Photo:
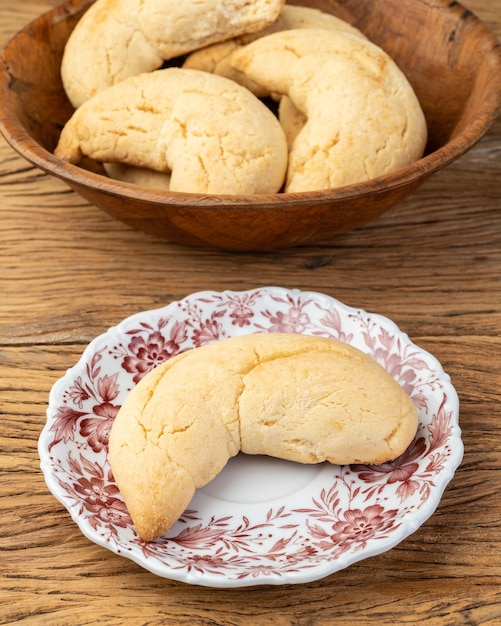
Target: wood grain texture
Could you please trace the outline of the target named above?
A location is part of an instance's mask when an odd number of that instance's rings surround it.
[[[64,184],[32,167],[0,141],[0,624],[40,625],[127,624],[226,626],[283,626],[401,624],[494,626],[501,623],[501,507],[500,500],[501,440],[499,417],[501,397],[501,123],[499,119],[483,140],[458,161],[436,175],[408,199],[371,224],[337,238],[332,244],[265,253],[224,253],[167,244],[117,222],[70,191]],[[451,377],[460,397],[465,456],[437,511],[416,533],[389,552],[360,563],[320,581],[304,585],[227,590],[199,588],[158,578],[135,564],[89,542],[47,488],[40,471],[37,444],[52,384],[76,361],[89,341],[131,313],[164,305],[199,289],[246,289],[270,284],[322,291],[348,304],[389,316],[419,345],[435,354]],[[57,2],[0,0],[0,40],[4,42],[22,25]],[[497,0],[469,0],[464,3],[501,36],[501,3]]]

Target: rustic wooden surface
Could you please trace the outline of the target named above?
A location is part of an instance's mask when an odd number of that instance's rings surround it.
[[[434,177],[406,201],[370,225],[337,238],[331,245],[262,254],[210,252],[166,244],[115,221],[21,159],[0,138],[0,624],[163,624],[240,625],[387,624],[492,625],[501,623],[501,501],[499,496],[501,461],[501,123],[499,119],[484,139],[464,157]],[[417,343],[434,354],[451,376],[460,397],[465,456],[436,513],[412,536],[392,550],[322,580],[305,585],[220,591],[164,580],[88,541],[48,490],[38,466],[37,439],[44,424],[48,393],[53,383],[76,361],[87,343],[129,314],[164,305],[199,289],[243,289],[270,285],[320,290],[349,304],[391,317]],[[0,39],[3,43],[31,18],[56,4],[56,0],[0,0]],[[501,37],[501,0],[466,0],[465,4]]]

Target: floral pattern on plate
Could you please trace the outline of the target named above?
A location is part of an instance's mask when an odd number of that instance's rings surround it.
[[[329,575],[361,559],[385,552],[410,535],[433,513],[462,458],[463,448],[458,421],[458,398],[448,376],[434,357],[414,344],[387,318],[349,307],[328,296],[318,293],[272,287],[239,292],[199,292],[166,307],[133,315],[91,342],[77,364],[51,388],[46,424],[38,440],[41,465],[49,489],[69,511],[83,533],[94,542],[130,558],[157,575],[194,584],[221,587],[308,582]],[[415,440],[401,457],[384,465],[306,466],[268,458],[237,455],[211,485],[198,491],[189,507],[167,535],[149,543],[139,539],[109,468],[107,453],[109,430],[125,396],[151,369],[180,352],[231,336],[263,332],[291,332],[331,337],[358,347],[379,362],[410,395],[419,411],[420,424]]]

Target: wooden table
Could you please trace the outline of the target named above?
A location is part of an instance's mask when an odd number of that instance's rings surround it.
[[[499,120],[482,141],[461,159],[435,176],[403,203],[372,224],[337,238],[331,245],[274,252],[238,254],[191,249],[165,243],[114,221],[70,191],[63,183],[36,170],[0,141],[0,624],[181,624],[228,625],[397,624],[501,624],[501,424],[501,124]],[[437,511],[419,530],[395,548],[315,583],[221,591],[162,579],[85,539],[62,505],[49,493],[39,468],[37,446],[51,386],[76,361],[89,341],[132,313],[162,306],[200,289],[244,289],[271,285],[322,291],[346,303],[391,317],[417,344],[435,354],[451,377],[460,397],[465,453],[463,462],[445,493]],[[55,5],[57,0],[0,0],[0,39],[2,43],[35,16]],[[501,0],[466,0],[465,4],[501,36]]]

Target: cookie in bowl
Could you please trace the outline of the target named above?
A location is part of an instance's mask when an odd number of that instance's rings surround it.
[[[80,106],[64,127],[54,154],[67,162],[78,164],[84,156],[103,162],[116,162],[170,174],[170,191],[222,194],[262,194],[278,192],[282,186],[287,168],[287,149],[285,135],[277,119],[263,103],[245,88],[224,77],[196,70],[180,68],[167,68],[129,78],[100,92]]]
[[[344,0],[342,4],[301,1],[301,5],[327,12],[358,30],[365,38],[385,51],[405,76],[417,97],[427,123],[427,140],[423,155],[412,163],[362,182],[312,191],[247,194],[220,194],[172,191],[110,178],[105,169],[105,163],[87,159],[78,165],[54,156],[62,129],[75,112],[61,81],[61,62],[69,36],[93,4],[93,0],[69,0],[29,23],[15,35],[2,51],[0,67],[0,128],[8,143],[32,164],[63,181],[86,200],[121,222],[163,240],[196,247],[229,250],[268,250],[332,242],[338,235],[369,223],[402,202],[432,175],[455,161],[482,138],[496,119],[501,98],[501,51],[497,39],[481,21],[458,3],[436,0],[431,4],[405,0]],[[305,122],[304,113],[297,114],[281,96],[282,121],[293,114],[295,121],[286,128],[290,145]],[[183,59],[170,60],[182,65]]]

